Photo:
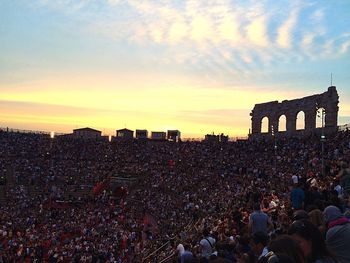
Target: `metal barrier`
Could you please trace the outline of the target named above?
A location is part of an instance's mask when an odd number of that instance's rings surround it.
[[[145,260],[151,257],[156,253],[162,249],[163,248],[171,242],[169,241],[168,241],[160,247],[158,248],[150,254],[148,255],[144,258],[143,259],[142,261],[144,262]]]
[[[160,261],[159,263],[164,263],[168,261],[169,260],[173,259],[175,255],[174,251],[173,253],[166,258]]]

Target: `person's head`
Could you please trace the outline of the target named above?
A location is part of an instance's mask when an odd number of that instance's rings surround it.
[[[345,161],[343,161],[341,165],[342,170],[343,169],[345,169],[349,168],[349,166],[347,162]]]
[[[293,258],[288,255],[281,253],[277,253],[269,252],[265,257],[263,261],[265,263],[299,263],[299,262],[294,260]]]
[[[298,210],[294,212],[293,215],[293,221],[305,219],[309,219],[309,217],[308,213],[304,210]]]
[[[188,251],[190,250],[190,244],[186,242],[186,243],[183,244],[185,250]]]
[[[254,203],[253,209],[256,211],[258,211],[262,208],[260,208],[260,204],[258,203]]]
[[[208,237],[210,233],[209,229],[205,228],[202,233],[202,234],[204,237]]]
[[[339,219],[343,217],[343,215],[338,207],[332,205],[325,208],[323,213],[324,217],[325,220],[327,224],[331,222],[332,221]]]
[[[265,247],[266,247],[269,241],[269,238],[267,234],[263,232],[259,231],[252,235],[251,244],[252,249],[255,254],[256,255],[260,255]]]
[[[319,209],[315,209],[308,213],[309,215],[310,222],[314,224],[316,227],[323,226],[324,224],[324,218],[322,213]]]
[[[305,257],[309,260],[314,261],[330,256],[330,254],[327,248],[323,237],[319,229],[315,226],[308,220],[303,219],[303,220],[294,221],[289,229],[288,234],[298,243],[301,248],[303,252]]]
[[[282,253],[289,256],[296,262],[301,263],[305,262],[305,257],[303,252],[301,248],[297,242],[291,237],[287,235],[281,235],[274,240],[270,242],[269,247],[268,245],[269,251],[273,251],[276,254]]]
[[[240,255],[236,257],[237,261],[237,263],[255,263],[255,256],[253,252],[251,251],[247,251],[249,252],[243,253]]]
[[[269,200],[265,197],[264,199],[263,197],[262,204],[262,205],[267,206],[269,205]]]

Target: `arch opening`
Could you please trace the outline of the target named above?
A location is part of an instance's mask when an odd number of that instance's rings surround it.
[[[297,113],[296,120],[296,130],[304,130],[305,128],[305,115],[304,111],[300,111]]]
[[[326,112],[325,108],[318,108],[316,112],[316,118],[315,122],[316,124],[316,128],[321,128],[325,126],[325,120]]]
[[[269,129],[269,118],[266,116],[262,118],[261,125],[261,133],[268,133]]]
[[[286,120],[286,115],[282,114],[284,115],[282,115],[279,117],[278,126],[278,132],[285,132],[287,130],[286,126],[287,118]]]

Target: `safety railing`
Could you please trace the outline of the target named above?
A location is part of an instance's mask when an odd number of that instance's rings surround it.
[[[160,251],[169,244],[170,244],[170,240],[169,240],[161,246],[145,257],[143,258],[142,262],[144,262],[148,259],[150,258],[158,252]]]
[[[175,254],[173,251],[170,256],[169,254],[169,256],[165,258],[158,262],[161,263],[165,263],[173,259],[174,259]]]

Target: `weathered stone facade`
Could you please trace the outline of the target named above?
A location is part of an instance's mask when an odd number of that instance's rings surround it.
[[[262,138],[268,136],[272,136],[272,128],[274,131],[274,136],[301,136],[319,132],[319,129],[316,129],[316,118],[317,110],[321,108],[325,110],[324,128],[323,129],[324,134],[328,134],[337,130],[338,107],[339,97],[335,86],[330,86],[327,91],[321,94],[314,95],[298,99],[290,100],[286,100],[281,102],[275,101],[258,104],[257,103],[251,113],[252,127],[250,138]],[[305,130],[296,130],[297,114],[302,111],[305,115]],[[286,115],[286,131],[283,132],[279,131],[279,120],[282,115]],[[263,117],[268,117],[268,133],[261,133],[262,123]]]

